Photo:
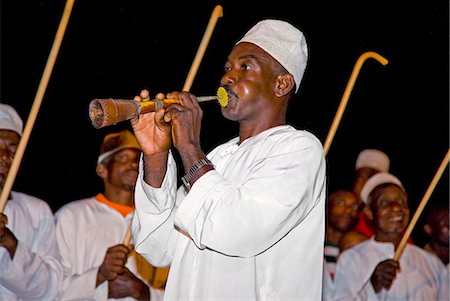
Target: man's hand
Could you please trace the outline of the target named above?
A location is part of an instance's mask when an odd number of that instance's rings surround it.
[[[168,98],[173,98],[180,99],[181,104],[173,104],[167,109],[164,115],[164,120],[172,125],[172,140],[174,145],[181,153],[189,149],[200,149],[200,139],[201,121],[203,116],[203,112],[198,103],[195,96],[186,92],[172,92],[168,94]]]
[[[130,296],[138,300],[143,300],[147,301],[150,300],[150,294],[148,286],[133,274],[125,267],[124,273],[118,274],[115,279],[108,282],[109,291],[108,298],[122,298]]]
[[[130,253],[130,249],[126,246],[122,244],[120,244],[109,248],[106,254],[103,262],[99,269],[97,276],[97,286],[103,282],[107,280],[108,281],[114,280],[118,275],[118,274],[123,273],[125,269],[125,265],[127,261],[128,254]]]
[[[8,251],[10,255],[11,260],[13,259],[17,248],[18,241],[14,234],[10,231],[10,229],[6,227],[8,220],[6,215],[2,213],[0,213],[0,245],[1,247],[5,247]]]
[[[171,146],[171,128],[170,123],[165,122],[163,117],[165,112],[165,109],[161,109],[156,112],[141,114],[137,117],[131,120],[131,124],[135,135],[140,145],[144,155],[148,156],[168,152]],[[142,90],[139,96],[138,95],[133,99],[139,102],[150,100],[149,92],[146,90]],[[161,100],[164,99],[164,94],[160,93],[156,97]]]
[[[400,267],[398,262],[391,259],[389,259],[379,263],[372,274],[371,278],[371,282],[376,293],[378,293],[384,288],[387,290],[389,290],[392,284],[395,279],[397,271]]]

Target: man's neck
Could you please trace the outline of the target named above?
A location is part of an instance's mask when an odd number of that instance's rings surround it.
[[[254,123],[250,124],[249,123],[241,122],[239,128],[239,139],[240,137],[238,144],[240,144],[244,141],[249,138],[257,135],[269,129],[273,128],[277,126],[283,125],[287,124],[286,123],[285,119],[278,121],[277,122],[263,123],[256,125],[256,127]]]
[[[132,206],[133,204],[133,196],[134,196],[132,191],[116,189],[105,189],[104,196],[111,202],[127,206]]]

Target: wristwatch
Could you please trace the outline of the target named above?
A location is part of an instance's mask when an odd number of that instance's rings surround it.
[[[186,175],[181,178],[182,182],[188,192],[191,188],[191,184],[190,183],[194,174],[201,168],[205,166],[212,166],[214,167],[213,163],[206,158],[202,158],[197,162],[187,171]]]

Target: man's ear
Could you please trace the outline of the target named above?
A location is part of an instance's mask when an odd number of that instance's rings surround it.
[[[294,79],[292,75],[288,73],[280,75],[276,78],[275,93],[277,97],[281,97],[287,95],[291,90],[295,88],[295,83]]]
[[[428,235],[431,236],[431,235],[433,232],[433,231],[432,227],[428,224],[424,224],[423,227],[424,232]]]
[[[105,164],[101,163],[99,164],[97,164],[96,168],[96,172],[99,177],[103,179],[107,177],[108,173],[107,169]]]

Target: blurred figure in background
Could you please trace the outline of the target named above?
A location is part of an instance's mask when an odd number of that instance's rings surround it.
[[[138,161],[140,153],[140,147],[132,133],[127,130],[123,131],[106,135],[101,146],[96,169],[97,175],[103,180],[104,191],[91,198],[74,201],[65,205],[56,212],[58,244],[61,256],[61,260],[64,271],[64,285],[58,300],[161,300],[164,291],[153,289],[150,285],[155,269],[127,243],[124,239],[130,226],[134,208],[133,201],[133,194],[138,172]]]
[[[361,198],[370,209],[368,213],[374,229],[374,236],[367,240],[343,252],[338,260],[335,277],[333,297],[335,301],[360,300],[448,300],[448,283],[446,275],[446,269],[438,257],[412,244],[407,244],[398,262],[392,260],[402,238],[402,234],[408,223],[410,214],[406,192],[399,179],[388,173],[377,173],[368,180],[361,191]]]
[[[357,196],[352,191],[342,190],[337,190],[330,194],[327,201],[327,210],[326,231],[325,246],[324,250],[327,269],[333,279],[337,260],[340,252],[339,246],[342,237],[349,231],[354,229],[358,221],[358,214],[359,202]]]
[[[430,204],[432,207],[428,210],[424,221],[423,230],[426,235],[428,239],[428,243],[425,245],[424,249],[433,253],[437,255],[446,266],[449,262],[449,207],[442,205],[434,205]]]
[[[359,153],[355,165],[355,176],[353,186],[353,191],[357,196],[361,206],[357,225],[356,226],[355,231],[364,235],[369,239],[373,234],[373,230],[371,224],[368,220],[366,211],[370,211],[360,198],[361,191],[368,179],[379,172],[389,172],[390,164],[390,158],[383,152],[376,149],[365,149]]]
[[[359,204],[357,196],[352,191],[342,190],[337,190],[328,195],[326,206],[326,232],[324,254],[325,261],[324,263],[323,286],[323,292],[322,297],[324,301],[330,300],[332,299],[333,281],[336,265],[340,252],[340,243],[343,236],[355,227],[358,220],[358,212]]]
[[[45,201],[23,193],[11,191],[2,214],[0,212],[0,300],[53,300],[56,296],[62,283],[63,272],[57,257],[57,247],[55,233],[54,217],[50,207]],[[5,104],[0,104],[0,187],[3,188],[21,138],[23,127],[23,121],[13,107]],[[49,162],[50,166],[55,162]]]

